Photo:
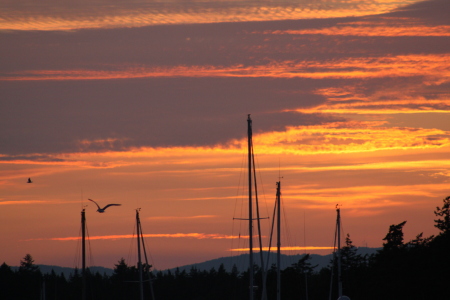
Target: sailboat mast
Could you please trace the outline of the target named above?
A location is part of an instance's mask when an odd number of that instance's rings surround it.
[[[342,286],[341,267],[341,247],[340,240],[341,242],[340,233],[341,232],[340,227],[341,223],[340,218],[340,209],[341,208],[337,207],[337,234],[338,252],[337,250],[338,258],[338,293],[339,299],[342,295]]]
[[[247,119],[248,129],[248,180],[249,214],[249,247],[250,251],[249,258],[249,272],[250,288],[249,286],[250,292],[250,300],[253,300],[253,259],[253,224],[252,201],[252,121],[249,114]]]
[[[85,248],[86,250],[85,244],[86,230],[86,226],[85,209],[82,209],[81,216],[82,236],[82,300],[86,300],[86,253]]]
[[[281,300],[281,276],[280,272],[281,266],[280,258],[281,250],[281,190],[281,181],[277,182],[277,300]]]
[[[141,225],[140,227],[139,209],[136,209],[136,220],[137,236],[137,240],[138,258],[138,262],[139,278],[140,298],[142,300],[144,299],[143,292],[143,275],[142,268],[141,255],[140,236],[141,236],[140,231]]]

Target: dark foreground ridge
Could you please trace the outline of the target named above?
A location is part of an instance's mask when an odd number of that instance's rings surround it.
[[[440,232],[437,236],[423,237],[421,232],[414,239],[405,243],[403,239],[403,231],[406,221],[391,225],[385,237],[383,247],[374,254],[359,254],[348,234],[342,252],[342,269],[343,293],[353,299],[375,300],[382,299],[408,300],[421,299],[448,299],[448,285],[450,278],[450,196],[443,200],[444,204],[434,211],[436,217],[435,226]],[[240,300],[248,299],[248,270],[240,271],[235,264],[229,271],[222,262],[219,267],[201,270],[196,265],[188,269],[150,272],[156,300]],[[53,271],[44,274],[28,253],[23,259],[19,268],[15,270],[4,263],[0,266],[0,300],[62,299],[81,299],[81,274],[77,269],[68,277]],[[281,296],[282,300],[299,299],[329,299],[331,286],[331,299],[337,299],[337,281],[331,274],[337,275],[332,258],[327,265],[320,268],[313,262],[312,255],[303,255],[296,261],[281,270]],[[139,299],[138,281],[138,270],[136,266],[129,266],[121,258],[110,275],[87,269],[87,300]],[[267,273],[267,289],[268,299],[275,299],[276,287],[276,270],[273,264]],[[262,272],[259,266],[255,266],[255,299],[261,299]],[[146,299],[150,299],[150,286],[147,281],[144,286]],[[143,266],[148,270],[152,266]]]

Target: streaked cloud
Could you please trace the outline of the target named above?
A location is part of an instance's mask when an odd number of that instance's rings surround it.
[[[111,2],[99,1],[91,1],[85,5],[75,6],[58,1],[37,5],[33,2],[27,1],[26,9],[12,5],[4,4],[0,14],[0,30],[38,30],[42,31],[59,30],[66,31],[84,29],[115,28],[123,28],[173,24],[197,24],[231,22],[246,22],[345,17],[385,13],[399,7],[418,2],[418,0],[405,0],[401,1],[373,0],[334,1],[330,0],[310,1],[188,1],[115,1]]]
[[[450,113],[450,99],[442,99],[438,100],[430,99],[407,99],[403,100],[373,101],[366,101],[342,103],[331,102],[317,106],[313,108],[301,109],[295,110],[304,113],[320,113],[343,114],[406,114],[429,113]]]
[[[275,132],[265,133],[255,137],[255,143],[259,144],[259,149],[264,153],[289,153],[294,154],[317,153],[331,153],[360,152],[392,149],[435,148],[445,147],[450,145],[450,137],[449,132],[436,129],[396,128],[383,127],[384,122],[380,121],[364,122],[352,121],[342,123],[338,122],[321,126],[288,127],[285,132]]]
[[[153,220],[164,220],[162,221],[169,220],[167,221],[174,220],[180,220],[187,219],[185,220],[193,219],[197,219],[214,218],[218,216],[216,215],[199,215],[195,216],[161,216],[149,217],[146,219]]]
[[[270,131],[254,135],[254,139],[260,154],[285,154],[304,155],[308,154],[315,155],[322,153],[350,153],[385,150],[408,149],[438,149],[450,146],[450,132],[438,129],[398,127],[386,127],[386,121],[349,121],[347,122],[336,122],[322,125],[304,126],[289,126],[283,131]],[[12,156],[7,160],[1,160],[0,164],[7,165],[22,164],[56,166],[64,166],[78,168],[115,168],[123,166],[130,166],[140,164],[161,165],[161,162],[154,161],[155,158],[165,158],[164,164],[183,165],[189,165],[189,159],[209,161],[222,157],[234,157],[245,152],[247,141],[243,140],[232,140],[223,145],[219,144],[213,147],[166,147],[154,148],[150,147],[132,148],[127,151],[114,152],[116,151],[54,154],[45,156],[54,158],[54,161],[35,161],[35,155],[30,155],[28,161],[23,155],[16,162]],[[144,159],[150,159],[147,163]]]
[[[425,76],[429,82],[439,83],[450,82],[450,67],[446,63],[450,58],[450,54],[423,54],[421,55],[407,55],[376,57],[352,58],[335,59],[328,61],[275,61],[265,65],[245,66],[241,65],[227,66],[185,66],[148,68],[142,67],[119,69],[115,71],[89,70],[51,70],[29,71],[5,74],[0,79],[6,81],[59,80],[101,80],[174,77],[221,77],[256,78],[266,77],[277,78],[307,78],[316,79],[339,78],[359,79],[372,78]]]
[[[406,170],[410,169],[431,170],[445,170],[447,165],[450,164],[450,160],[442,159],[440,160],[424,160],[412,161],[414,160],[400,161],[377,162],[369,163],[347,164],[342,164],[323,166],[315,166],[311,167],[307,166],[303,166],[299,168],[294,168],[290,170],[296,170],[304,172],[320,172],[327,171],[350,170],[356,171],[361,170]],[[435,174],[447,174],[445,173],[439,173],[439,172]]]
[[[310,154],[315,155],[321,153],[345,153],[403,149],[436,149],[450,146],[450,133],[444,130],[434,129],[400,128],[384,127],[385,121],[351,121],[347,122],[337,122],[324,125],[288,127],[285,131],[266,132],[253,136],[260,154],[280,154],[280,153],[301,155]],[[7,165],[22,164],[75,167],[84,168],[114,168],[145,163],[145,158],[152,159],[172,156],[172,159],[168,159],[164,162],[175,165],[185,165],[190,163],[185,158],[206,159],[205,155],[211,159],[219,157],[234,156],[245,152],[245,140],[230,141],[230,145],[218,145],[214,147],[178,147],[156,148],[146,147],[131,149],[127,151],[117,152],[109,151],[101,153],[69,153],[51,155],[61,161],[44,162],[40,161],[34,161],[34,155],[30,156],[30,160],[20,159],[16,161],[12,160],[2,160],[0,164]],[[148,161],[149,164],[156,166],[162,162]]]
[[[52,201],[38,200],[24,200],[16,201],[4,200],[0,199],[0,206],[3,205],[18,205],[41,204],[49,203]]]
[[[176,233],[172,234],[143,234],[143,237],[148,238],[183,238],[204,239],[238,239],[239,236],[226,235],[222,234],[216,234],[194,233]],[[136,238],[136,235],[107,235],[103,236],[91,236],[87,239],[92,240],[110,240],[127,239]],[[30,239],[25,241],[45,240],[62,241],[68,241],[81,240],[81,237],[57,237],[55,238],[46,238]]]
[[[450,67],[446,63],[450,58],[450,54],[424,54],[420,55],[407,55],[376,57],[333,59],[329,61],[275,61],[265,65],[245,66],[241,65],[229,66],[193,66],[161,67],[149,68],[143,67],[119,69],[115,71],[73,70],[52,70],[30,71],[6,74],[0,78],[5,81],[41,80],[101,80],[143,78],[186,77],[228,77],[249,78],[262,77],[285,78],[310,78],[315,79],[338,78],[357,78],[404,77],[423,76],[427,77],[429,82],[441,83],[450,81]]]
[[[307,202],[306,206],[310,208],[317,208],[338,203],[345,203],[345,208],[348,209],[362,208],[366,209],[396,206],[402,206],[407,204],[407,197],[403,201],[395,200],[387,200],[397,196],[412,196],[425,198],[432,197],[444,189],[446,184],[441,183],[437,184],[392,185],[351,186],[330,188],[318,186],[307,188],[303,188],[290,187],[289,191],[282,197],[289,201]],[[411,169],[415,169],[411,165]]]
[[[287,30],[267,31],[266,34],[280,34],[303,35],[313,35],[350,36],[375,37],[399,37],[403,36],[422,37],[432,36],[439,37],[446,37],[450,36],[450,26],[446,25],[438,25],[434,26],[426,25],[420,25],[420,21],[404,19],[395,19],[388,22],[373,21],[361,22],[353,22],[338,24],[338,26],[311,29],[291,30]]]

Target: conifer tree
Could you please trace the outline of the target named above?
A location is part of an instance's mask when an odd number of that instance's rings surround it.
[[[434,211],[435,215],[439,217],[443,217],[443,219],[440,219],[434,220],[436,224],[434,226],[439,229],[442,233],[446,233],[450,232],[450,196],[449,196],[442,200],[444,204],[443,204],[442,208],[436,207],[436,210]]]
[[[30,271],[28,272],[33,272],[37,271],[39,267],[35,265],[34,266],[34,261],[32,256],[30,254],[26,254],[24,258],[20,262],[20,264],[19,271],[23,272],[26,271],[24,272]]]
[[[406,223],[406,221],[403,222],[396,225],[391,225],[389,229],[389,231],[384,239],[387,243],[383,243],[384,249],[387,250],[398,249],[402,247],[403,245],[403,230],[402,232],[403,227]]]

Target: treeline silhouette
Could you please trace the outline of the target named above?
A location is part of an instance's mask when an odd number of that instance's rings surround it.
[[[415,239],[405,243],[403,237],[403,231],[406,221],[390,226],[384,239],[383,248],[373,255],[359,255],[348,234],[341,252],[343,292],[352,299],[409,299],[450,299],[449,287],[450,283],[450,196],[443,200],[443,207],[437,207],[434,213],[438,217],[434,222],[439,231],[438,236],[423,237],[421,232]],[[183,271],[149,273],[153,280],[144,282],[145,299],[151,299],[152,289],[156,300],[237,300],[249,298],[248,272],[238,272],[236,265],[229,273],[222,264],[217,270],[202,271],[192,268],[189,272]],[[82,281],[81,273],[78,269],[69,277],[53,272],[49,274],[42,274],[30,255],[26,254],[16,272],[4,263],[0,267],[0,299],[8,300],[55,299],[81,299]],[[337,299],[337,275],[335,259],[331,260],[329,266],[318,270],[309,261],[309,255],[305,255],[297,262],[281,271],[281,299]],[[86,269],[87,299],[91,300],[112,299],[139,299],[139,274],[137,266],[128,266],[123,258],[116,264],[112,275],[93,273]],[[272,266],[267,273],[267,291],[268,299],[276,299],[276,267]],[[255,265],[255,284],[261,286],[263,272]],[[255,287],[255,299],[261,299],[262,291],[261,287]],[[149,270],[152,266],[144,265],[144,269]]]

